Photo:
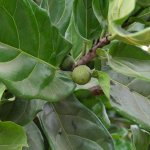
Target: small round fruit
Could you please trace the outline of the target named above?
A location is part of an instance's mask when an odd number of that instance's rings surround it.
[[[91,72],[90,68],[85,65],[81,65],[77,67],[73,70],[72,74],[72,78],[74,82],[78,84],[83,85],[89,82],[91,78]]]
[[[75,63],[75,62],[72,56],[69,55],[68,54],[62,63],[60,67],[62,70],[67,71],[71,71]]]

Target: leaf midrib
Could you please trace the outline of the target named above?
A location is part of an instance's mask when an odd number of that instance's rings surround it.
[[[132,94],[134,98],[134,100],[136,103],[136,104],[140,110],[139,112],[142,112],[143,114],[147,119],[145,119],[150,121],[150,119],[146,113],[144,110],[143,112],[143,110],[139,105],[135,97],[135,93],[136,94],[144,98],[142,99],[146,99],[144,100],[147,101],[149,104],[150,106],[150,100],[149,102],[150,98],[149,100],[148,96],[145,96],[135,91],[133,91]],[[122,86],[123,86],[129,90],[131,89],[126,85],[123,84],[115,80],[111,79],[113,82],[117,82],[116,83],[121,85]],[[116,107],[117,109],[119,108],[117,107]],[[145,120],[144,122],[146,123]],[[122,111],[124,111],[123,109]],[[134,78],[134,80],[135,80],[135,79]],[[132,82],[132,81],[131,80],[131,82]],[[139,120],[139,119],[138,118],[138,120]]]
[[[93,141],[90,139],[80,136],[76,134],[72,135],[74,134],[68,134],[65,130],[61,122],[61,120],[59,116],[70,116],[81,119],[87,121],[92,124],[96,126],[97,126],[97,129],[98,127],[101,131],[101,128],[95,123],[85,118],[82,118],[82,117],[69,114],[59,114],[56,110],[54,105],[52,105],[53,109],[55,112],[60,123],[61,127],[62,127],[64,132],[65,132],[67,139],[71,146],[71,144],[69,140],[68,136],[73,136],[80,137],[80,138],[88,140],[94,143],[99,146],[99,144],[97,142]],[[73,148],[72,150],[74,150]]]
[[[117,83],[120,84],[120,85],[125,87],[126,88],[131,89],[127,86],[130,85],[130,82],[133,82],[131,81],[130,80],[129,84],[126,85],[119,82],[111,78],[112,81]],[[135,91],[133,92],[141,96],[146,100],[148,99],[148,96],[145,96]],[[136,80],[138,79],[134,79],[134,81]]]
[[[56,110],[54,105],[52,104],[51,104],[55,113],[56,113],[58,120],[60,124],[60,125],[65,133],[67,140],[70,146],[71,150],[75,150],[72,146],[70,141],[67,135],[68,135],[66,132],[66,131],[63,126],[59,117],[59,115]]]
[[[27,53],[24,51],[20,49],[20,40],[18,31],[16,23],[13,16],[12,16],[4,6],[4,3],[2,7],[1,5],[2,10],[3,8],[4,10],[12,19],[16,28],[18,40],[18,44],[19,48],[14,47],[10,45],[5,44],[7,43],[0,42],[1,43],[8,46],[13,48],[26,55],[28,55],[28,56],[33,58],[39,61],[40,62],[41,62],[55,69],[59,69],[57,67],[53,66],[53,65],[48,63],[45,61],[41,59],[39,59],[39,57],[37,57],[34,56],[28,53]],[[38,24],[35,14],[33,13],[34,18],[37,26],[38,34],[38,40],[39,40],[38,44],[39,42],[38,47],[38,56],[39,56],[39,52],[40,42],[40,34],[38,26]],[[33,12],[33,10],[30,3],[27,1],[28,5],[29,5],[32,12]],[[17,0],[16,5],[16,9],[17,7],[18,0]],[[15,8],[14,14],[15,14],[16,10]]]
[[[33,12],[33,16],[34,16],[37,27],[37,31],[38,29],[37,33],[38,31],[38,46],[37,53],[37,57],[39,57],[40,45],[40,34],[38,22],[32,7],[30,3],[27,1],[28,5],[29,5],[32,12]]]

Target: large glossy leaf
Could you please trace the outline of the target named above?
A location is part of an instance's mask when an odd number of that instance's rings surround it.
[[[116,35],[116,39],[118,39],[124,42],[135,45],[149,45],[150,43],[150,35],[149,37],[150,33],[150,27],[148,27],[140,31],[135,33],[131,33],[127,31],[122,28],[120,27],[122,26],[118,26],[114,23],[113,22],[112,26]]]
[[[23,146],[28,146],[27,141],[26,135],[24,130],[23,127],[20,126],[12,122],[0,122],[0,150],[21,150]]]
[[[109,17],[111,20],[109,21],[118,21],[119,24],[123,23],[123,22],[129,15],[134,9],[136,4],[136,0],[112,0],[110,1],[109,10]]]
[[[142,150],[140,149],[145,150],[149,150],[150,142],[150,134],[146,131],[142,129],[140,129],[137,125],[133,125],[131,126],[132,136],[132,141],[134,146],[134,150]]]
[[[92,0],[74,0],[73,12],[75,21],[75,25],[77,30],[83,38],[88,39],[93,39],[98,38],[101,32],[101,28],[97,19],[94,14],[92,7]]]
[[[108,58],[108,62],[111,67],[118,72],[119,72],[126,75],[140,78],[145,80],[150,81],[150,54],[147,52],[142,50],[141,48],[133,46],[118,42],[116,42],[112,44],[112,46],[109,51]]]
[[[112,81],[111,82],[111,92],[110,90],[111,98],[111,103],[114,108],[122,115],[139,124],[139,126],[140,126],[148,130],[150,130],[150,108],[150,86],[149,82],[143,81],[145,80],[140,80],[135,78],[126,76],[115,72],[116,71],[110,70],[108,72],[111,77]]]
[[[55,149],[60,150],[91,150],[91,149],[98,150],[114,150],[114,146],[111,138],[108,132],[96,116],[90,111],[87,108],[80,104],[74,96],[70,96],[67,100],[60,102],[62,103],[48,104],[46,105],[43,112],[41,113],[39,117],[41,121],[43,128],[48,140],[51,145],[53,150]]]
[[[37,113],[41,111],[45,102],[41,100],[38,100],[34,99],[30,101],[25,100],[18,98],[16,98],[15,101],[9,101],[1,105],[0,106],[0,120],[7,121],[5,120],[10,121],[12,121],[18,124],[23,125],[24,125],[30,122],[34,119],[37,114]]]
[[[71,43],[72,43],[73,46],[71,50],[71,55],[74,56],[72,57],[76,59],[80,57],[78,56],[81,56],[83,50],[84,52],[84,41],[81,37],[77,32],[75,29],[74,21],[73,14],[70,21],[70,23],[67,30],[66,29],[65,38]]]
[[[106,27],[107,23],[107,17],[108,13],[109,1],[108,0],[102,1],[104,0],[93,0],[92,3],[93,10],[95,15],[97,18],[99,22],[103,28]]]
[[[28,146],[28,148],[23,148],[23,150],[45,150],[44,145],[44,140],[40,131],[36,125],[32,122],[31,123],[25,126],[25,130],[27,135],[28,143],[29,148]]]
[[[74,85],[68,76],[58,70],[57,66],[59,66],[65,56],[70,50],[71,46],[68,42],[63,39],[56,28],[52,26],[49,18],[47,13],[43,10],[38,7],[34,2],[27,0],[10,0],[4,0],[0,2],[0,21],[1,19],[0,28],[0,78],[3,82],[8,88],[11,92],[20,97],[24,97],[30,99],[36,98],[51,101],[55,101],[59,98],[63,98],[72,92]]]
[[[128,71],[121,73],[115,72],[117,71],[115,68],[115,71],[111,69],[110,70],[110,66],[107,65],[107,61],[106,64],[104,61],[102,68],[102,70],[107,72],[109,75],[111,79],[110,92],[110,100],[111,104],[118,112],[119,113],[124,116],[138,124],[142,127],[148,130],[150,130],[150,118],[149,116],[150,112],[149,107],[150,109],[150,83],[146,80],[142,80],[138,78],[126,76],[124,75],[123,74],[127,74],[129,73]],[[139,54],[135,53],[132,54],[132,53],[131,49],[129,52],[126,48],[128,54],[126,58],[130,57],[128,56],[133,56],[133,62],[136,59],[143,57],[143,60],[138,60],[141,62],[145,61],[147,57],[148,60],[149,59],[147,55],[145,57],[141,56],[143,55],[143,51],[141,51],[140,49]],[[118,58],[123,58],[124,52],[122,51],[121,50],[118,54],[116,50],[116,53],[113,53],[114,56],[118,56]],[[139,67],[140,63],[136,66]]]
[[[41,7],[46,9],[48,12],[50,17],[53,24],[54,25],[58,28],[63,35],[64,35],[67,28],[68,27],[71,16],[72,11],[73,7],[73,0],[56,0],[58,1],[54,0],[44,0],[40,3],[39,1],[38,3]]]
[[[150,44],[150,35],[149,37],[150,31],[150,27],[148,27],[139,31],[135,33],[131,33],[124,29],[122,27],[123,22],[126,20],[133,11],[135,8],[136,4],[136,0],[117,0],[112,0],[110,1],[109,10],[109,29],[111,34],[115,35],[115,38],[123,41],[129,43],[136,45],[146,45]]]

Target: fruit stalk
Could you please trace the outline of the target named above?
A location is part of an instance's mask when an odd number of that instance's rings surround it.
[[[96,57],[96,50],[99,48],[105,47],[104,46],[109,44],[110,43],[110,39],[109,41],[108,36],[107,36],[103,38],[92,48],[91,48],[89,52],[85,55],[76,63],[75,68],[77,66],[84,65],[88,63],[94,58]]]

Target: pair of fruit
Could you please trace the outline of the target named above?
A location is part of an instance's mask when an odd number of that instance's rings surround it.
[[[83,85],[89,82],[91,78],[91,72],[90,68],[85,65],[81,65],[75,68],[74,69],[72,73],[72,78],[74,82],[78,84]],[[75,64],[74,59],[71,57],[73,56],[67,55],[62,64],[60,67],[62,70],[67,71],[71,71],[73,68]]]

